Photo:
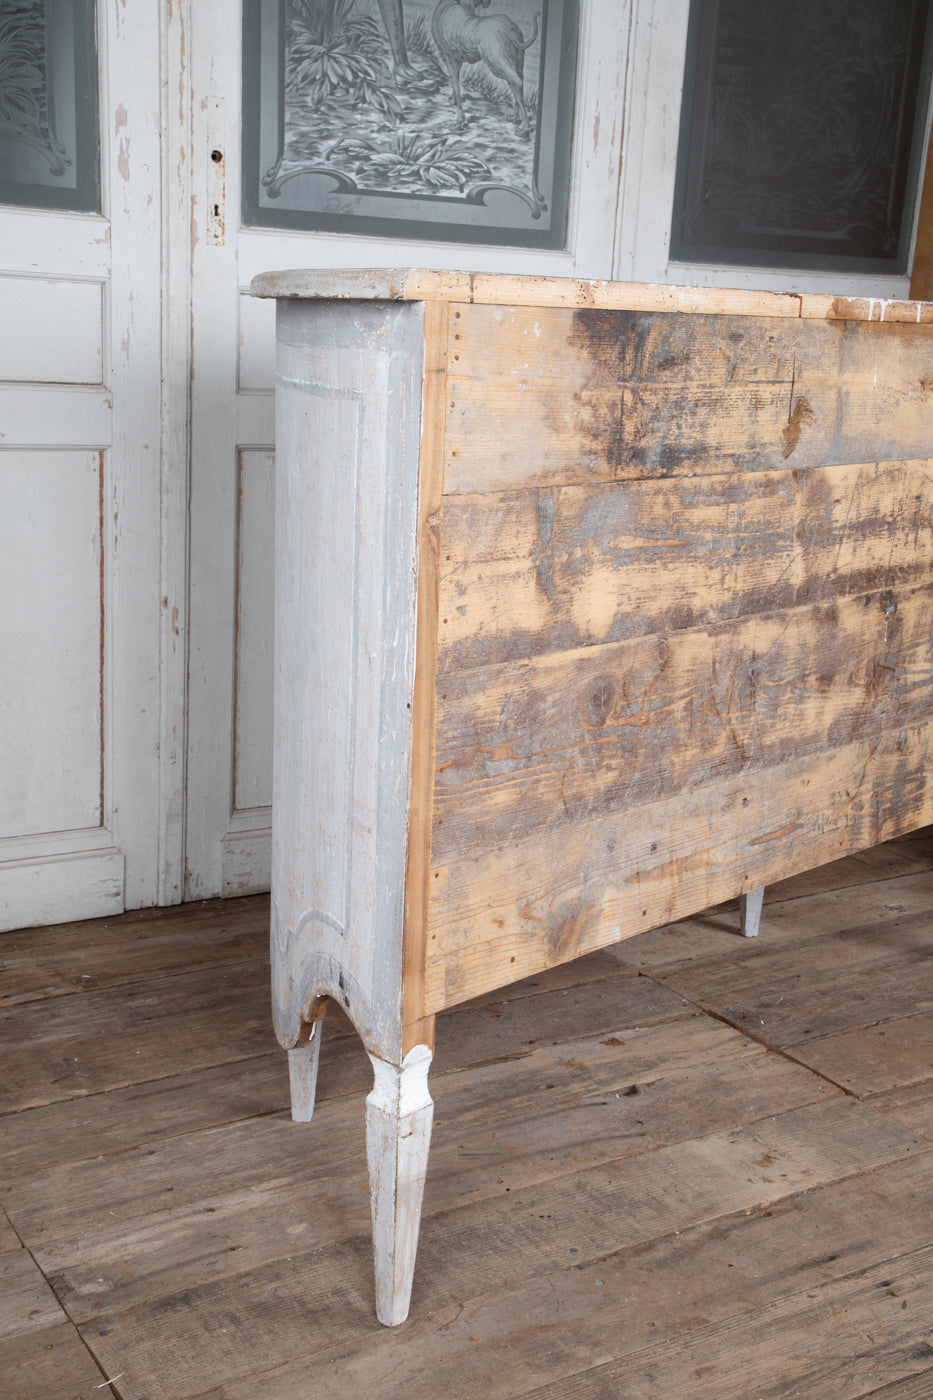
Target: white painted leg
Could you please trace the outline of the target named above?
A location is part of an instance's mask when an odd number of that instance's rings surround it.
[[[378,1320],[390,1327],[405,1321],[409,1308],[433,1115],[433,1104],[428,1091],[427,1078],[433,1052],[424,1045],[414,1047],[405,1057],[401,1069],[370,1055],[375,1074],[374,1087],[367,1099],[366,1128],[376,1285],[376,1309]]]
[[[765,887],[760,887],[740,896],[740,931],[744,937],[751,938],[758,936]]]
[[[292,1119],[296,1122],[310,1122],[314,1111],[323,1022],[318,1021],[312,1024],[308,1041],[290,1050],[288,1054]]]

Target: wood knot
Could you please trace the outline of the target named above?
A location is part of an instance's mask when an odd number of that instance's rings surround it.
[[[805,424],[813,420],[814,416],[810,401],[804,395],[794,400],[787,423],[782,431],[782,437],[784,441],[784,458],[789,458],[797,447]]]
[[[617,700],[618,693],[616,683],[612,677],[600,677],[593,683],[588,692],[586,700],[586,714],[583,722],[586,728],[602,728],[612,716]]]

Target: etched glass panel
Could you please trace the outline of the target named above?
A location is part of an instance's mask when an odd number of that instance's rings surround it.
[[[0,0],[0,203],[94,212],[99,208],[99,153],[94,0]]]
[[[922,166],[929,87],[929,0],[727,0],[692,0],[672,230],[672,258],[689,261],[900,273],[907,272],[917,185]]]
[[[244,0],[243,219],[252,225],[561,248],[565,243],[579,0]]]

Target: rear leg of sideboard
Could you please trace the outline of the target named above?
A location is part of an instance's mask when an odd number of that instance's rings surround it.
[[[298,1044],[288,1051],[291,1114],[293,1121],[303,1123],[310,1122],[314,1112],[324,1015],[328,1002],[324,998],[320,1004],[320,1018],[302,1029],[302,1037]]]
[[[379,1321],[390,1327],[404,1322],[408,1315],[417,1247],[433,1117],[433,1105],[428,1088],[428,1074],[433,1056],[428,1045],[418,1045],[408,1052],[400,1067],[369,1054],[374,1070],[374,1086],[366,1102],[366,1131],[376,1288],[376,1310]]]
[[[740,895],[740,930],[743,937],[750,938],[757,937],[759,930],[765,887],[763,886]]]

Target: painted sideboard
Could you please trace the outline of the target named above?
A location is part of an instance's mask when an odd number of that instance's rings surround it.
[[[933,305],[405,270],[264,274],[252,291],[277,300],[276,633],[272,966],[275,1030],[290,1053],[293,1114],[307,1120],[313,1109],[320,1021],[331,999],[345,1007],[375,1066],[366,1119],[379,1316],[388,1325],[407,1316],[432,1118],[428,1081],[437,1012],[548,967],[739,895],[753,925],[764,885],[933,821],[929,752],[933,727]]]

